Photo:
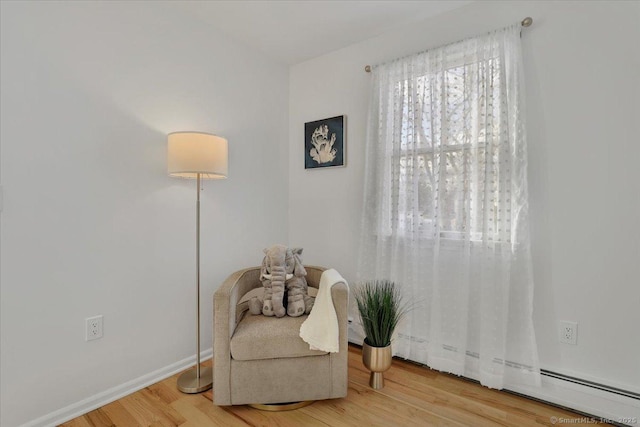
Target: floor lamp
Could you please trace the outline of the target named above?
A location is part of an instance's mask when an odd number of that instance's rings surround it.
[[[177,386],[179,390],[185,393],[199,393],[212,387],[213,377],[211,368],[201,368],[200,357],[200,201],[201,179],[223,179],[227,177],[228,169],[228,144],[226,139],[210,134],[195,132],[176,132],[168,135],[168,172],[170,176],[185,178],[196,179],[197,190],[196,207],[196,315],[197,322],[196,333],[196,364],[195,368],[185,372],[178,378]]]

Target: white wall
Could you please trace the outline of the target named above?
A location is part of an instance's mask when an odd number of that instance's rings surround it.
[[[262,248],[274,242],[287,242],[287,174],[288,68],[232,41],[174,5],[156,2],[1,2],[1,182],[4,189],[4,209],[1,214],[1,426],[11,427],[25,423],[195,354],[195,182],[169,178],[166,173],[166,133],[178,130],[196,130],[222,134],[230,143],[229,179],[204,183],[202,209],[202,349],[211,348],[211,296],[226,275],[242,267],[260,264]],[[104,339],[88,342],[84,340],[84,318],[98,314],[104,315]]]
[[[482,1],[294,66],[290,70],[290,98],[289,237],[292,244],[305,247],[307,257],[325,265],[335,266],[349,281],[354,281],[362,201],[366,118],[370,75],[362,70],[367,63],[372,65],[502,27],[531,15],[535,24],[523,30],[530,150],[530,183],[535,281],[535,326],[543,368],[640,392],[640,285],[640,227],[640,174],[639,115],[640,35],[640,2],[488,2]],[[303,170],[303,122],[347,114],[347,167],[340,169]],[[578,321],[578,346],[557,343],[558,320]]]

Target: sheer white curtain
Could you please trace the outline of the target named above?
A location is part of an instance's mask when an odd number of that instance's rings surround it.
[[[509,383],[538,384],[540,380],[538,359],[532,320],[533,285],[529,241],[526,138],[524,130],[520,24],[378,66],[373,70],[373,85],[366,148],[365,196],[358,280],[391,279],[400,285],[406,298],[417,305],[399,328],[393,344],[394,354],[426,364],[436,369],[476,378],[489,387],[500,388]]]

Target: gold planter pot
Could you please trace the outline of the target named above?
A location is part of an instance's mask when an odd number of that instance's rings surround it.
[[[366,339],[363,344],[362,351],[363,362],[366,368],[370,370],[371,372],[369,384],[374,389],[380,389],[384,387],[384,381],[383,372],[387,371],[390,367],[392,362],[392,356],[391,345],[384,347],[374,347],[367,344]]]

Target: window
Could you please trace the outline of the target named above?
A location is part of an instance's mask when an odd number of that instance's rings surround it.
[[[440,72],[394,82],[391,96],[395,111],[399,113],[395,119],[392,145],[388,145],[388,160],[389,178],[392,182],[387,195],[389,211],[386,235],[395,230],[400,235],[418,236],[425,239],[461,239],[498,241],[510,239],[509,216],[510,182],[509,148],[504,110],[503,95],[504,88],[500,76],[500,62],[497,57],[486,60],[458,65]]]

